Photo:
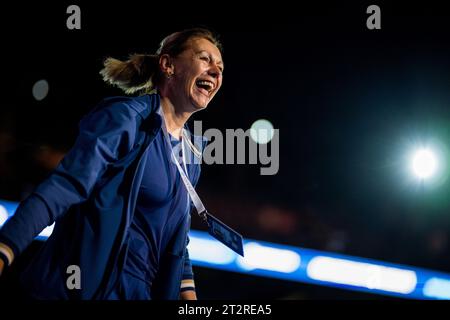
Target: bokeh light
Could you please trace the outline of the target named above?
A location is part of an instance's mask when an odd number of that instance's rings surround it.
[[[49,86],[48,82],[44,79],[37,81],[33,86],[32,91],[33,97],[38,101],[40,101],[46,98],[47,95],[49,90]]]
[[[255,121],[252,125],[250,131],[250,135],[253,141],[259,144],[266,144],[271,141],[274,135],[274,128],[271,122],[267,120],[263,119],[262,119]]]

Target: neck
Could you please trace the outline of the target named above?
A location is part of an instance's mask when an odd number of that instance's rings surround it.
[[[169,133],[177,139],[181,139],[182,129],[192,113],[191,112],[183,111],[182,109],[175,107],[171,100],[167,97],[161,97],[161,107],[164,114],[165,121],[166,127]]]

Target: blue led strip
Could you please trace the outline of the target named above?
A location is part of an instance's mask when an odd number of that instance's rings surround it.
[[[190,237],[189,252],[193,265],[210,268],[285,280],[340,288],[390,296],[417,299],[450,299],[450,274],[430,270],[369,259],[338,254],[334,253],[253,240],[244,241],[245,258],[241,257],[213,238],[206,232],[191,230]],[[0,200],[0,228],[8,217],[12,216],[17,207],[17,203]],[[52,233],[52,227],[48,227],[36,238],[44,240]]]

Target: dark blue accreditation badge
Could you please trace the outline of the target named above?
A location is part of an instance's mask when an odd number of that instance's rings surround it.
[[[215,217],[208,213],[206,213],[208,228],[208,233],[241,256],[244,256],[243,243],[243,237],[238,233],[221,221]]]

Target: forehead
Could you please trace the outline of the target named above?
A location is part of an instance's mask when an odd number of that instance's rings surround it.
[[[206,51],[212,55],[213,55],[216,60],[222,61],[222,58],[220,50],[213,43],[208,40],[204,38],[193,38],[189,40],[189,43],[188,48],[191,48],[194,52],[198,53],[196,52]]]

